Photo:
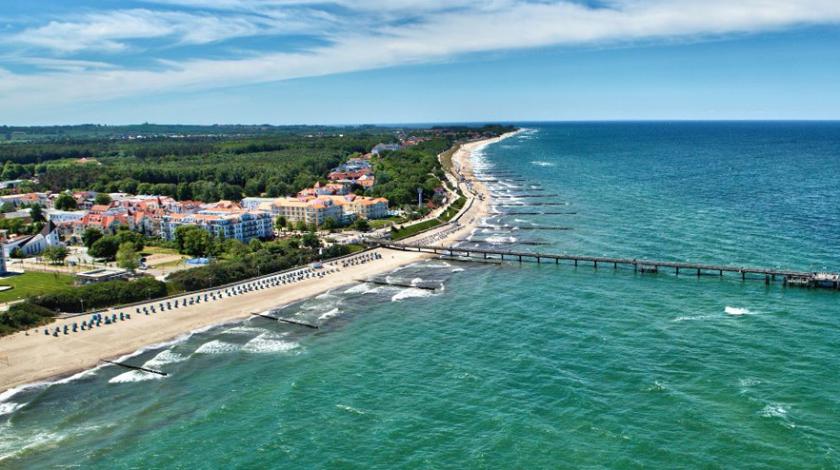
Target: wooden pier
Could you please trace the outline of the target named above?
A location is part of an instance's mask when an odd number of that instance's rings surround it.
[[[463,260],[469,259],[510,261],[560,264],[566,262],[577,267],[581,264],[590,265],[596,269],[600,267],[622,268],[632,268],[635,272],[643,274],[658,274],[664,269],[673,270],[675,275],[712,275],[722,277],[726,274],[734,274],[744,280],[762,280],[767,284],[780,281],[785,285],[791,286],[840,290],[840,273],[828,272],[809,272],[781,269],[725,265],[716,265],[686,262],[660,261],[644,259],[570,255],[510,251],[494,249],[445,247],[429,245],[417,245],[387,242],[371,242],[383,248],[405,251],[427,252],[449,257],[457,257]]]

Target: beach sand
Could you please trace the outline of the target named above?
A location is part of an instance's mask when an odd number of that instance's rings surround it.
[[[425,253],[378,249],[381,259],[342,268],[338,272],[288,285],[254,291],[237,296],[148,315],[135,314],[135,306],[121,310],[132,315],[132,319],[115,324],[55,337],[43,334],[44,327],[0,338],[0,392],[25,384],[67,376],[99,365],[103,360],[117,358],[151,345],[167,342],[195,330],[248,318],[253,313],[260,312],[315,296],[332,289],[353,283],[431,257]],[[483,201],[475,198],[469,210],[462,216],[460,228],[441,237],[436,243],[444,246],[468,235],[487,212],[488,202],[486,196]],[[453,156],[453,160],[465,175],[472,175],[471,155],[472,151],[501,139],[495,138],[463,144]],[[404,242],[427,240],[437,232],[447,230],[447,226],[421,234]],[[45,327],[52,329],[81,320],[77,318],[57,320]],[[473,191],[484,192],[484,186],[474,182]],[[150,306],[160,301],[153,301],[146,304]]]

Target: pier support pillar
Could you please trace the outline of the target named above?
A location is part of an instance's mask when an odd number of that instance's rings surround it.
[[[541,260],[540,256],[537,256],[536,259],[537,259],[537,263],[540,264],[541,264]]]
[[[483,253],[483,258],[486,259],[487,259],[487,253]]]
[[[676,267],[675,269],[675,273],[678,277],[679,273],[680,268],[678,267]]]
[[[555,264],[558,264],[559,266],[559,258],[555,258]]]
[[[518,255],[518,260],[521,264],[522,260],[522,256],[520,255]]]
[[[701,272],[700,269],[697,269],[697,277],[700,277]]]
[[[576,258],[574,261],[574,266],[577,267],[578,265],[578,261]]]
[[[719,272],[719,276],[722,277],[723,275],[723,270],[720,270]]]
[[[770,277],[769,275],[765,275],[765,284],[768,285],[770,284]]]
[[[614,269],[617,269],[617,263],[614,263]]]

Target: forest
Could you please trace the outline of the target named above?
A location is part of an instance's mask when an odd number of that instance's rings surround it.
[[[98,136],[90,131],[62,129],[66,137],[0,144],[1,180],[36,178],[37,183],[25,184],[23,189],[47,191],[82,190],[166,195],[181,200],[212,202],[222,199],[235,200],[251,196],[277,197],[292,194],[325,178],[329,170],[351,157],[366,153],[379,142],[397,142],[400,136],[417,136],[428,139],[418,145],[394,152],[387,152],[373,161],[378,183],[369,194],[385,197],[397,204],[416,202],[416,188],[423,187],[426,201],[431,198],[442,172],[435,156],[460,139],[482,135],[497,135],[512,128],[500,126],[418,129],[399,129],[379,127],[328,128],[316,127],[270,127],[261,133],[250,127],[234,128],[235,133],[224,135],[231,127],[209,127],[183,129],[195,132],[204,128],[203,134],[173,136],[158,134],[133,139]],[[173,131],[171,125],[156,131]]]

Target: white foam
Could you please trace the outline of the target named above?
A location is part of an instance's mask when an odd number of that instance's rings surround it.
[[[254,338],[244,345],[242,349],[244,351],[252,353],[267,353],[286,352],[299,348],[299,343],[291,341],[280,340],[281,336],[271,333],[264,333]]]
[[[228,334],[251,335],[256,333],[257,334],[267,331],[263,328],[244,326],[237,326],[223,331],[223,333]]]
[[[324,313],[318,317],[318,320],[326,320],[333,317],[337,316],[341,313],[340,309],[336,307]]]
[[[114,384],[123,383],[130,383],[163,379],[162,375],[136,370],[132,370],[116,376],[110,379],[108,383]]]
[[[672,321],[676,322],[689,321],[696,321],[714,319],[719,317],[712,315],[700,315],[696,316],[681,316],[673,319]]]
[[[749,309],[736,307],[726,306],[724,310],[726,314],[737,316],[754,314]]]
[[[195,353],[200,354],[221,354],[226,353],[233,352],[237,351],[240,347],[238,345],[217,340],[213,340],[203,344],[198,348],[196,349]]]
[[[774,417],[783,418],[787,416],[788,411],[785,406],[780,404],[774,403],[770,403],[763,408],[759,413],[762,417]]]
[[[336,407],[345,411],[356,414],[360,415],[364,415],[367,413],[363,411],[350,406],[341,404],[337,404]]]
[[[364,294],[372,292],[377,288],[367,283],[363,283],[358,285],[351,287],[344,291],[344,293],[349,294]]]
[[[10,402],[2,402],[0,405],[0,416],[10,414],[24,406],[25,404]]]
[[[422,289],[414,288],[408,288],[402,290],[394,295],[391,299],[392,302],[395,302],[410,298],[418,298],[429,297],[432,295],[432,291]]]
[[[536,160],[538,161],[531,161],[530,163],[533,165],[541,167],[551,167],[555,166],[555,164],[551,162]]]
[[[455,268],[450,271],[454,273],[457,272],[463,272],[464,270],[464,268]]]
[[[422,282],[423,282],[423,279],[419,277],[415,277],[417,278],[412,279],[409,285],[416,286]]]
[[[173,352],[167,349],[160,352],[156,356],[145,363],[143,367],[150,368],[159,367],[168,364],[176,363],[181,362],[187,359],[187,357]]]
[[[510,236],[489,236],[484,241],[488,243],[495,244],[510,243],[514,243],[518,240],[514,237]]]

